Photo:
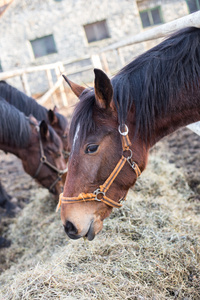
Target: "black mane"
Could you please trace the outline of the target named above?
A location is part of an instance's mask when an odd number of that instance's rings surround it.
[[[1,115],[0,122],[0,143],[3,144],[10,146],[17,147],[22,148],[20,147],[25,147],[29,144],[31,136],[31,130],[29,118],[27,117],[13,106],[8,103],[1,96],[0,99],[0,111]],[[50,139],[59,149],[60,145],[60,139],[59,137],[54,130],[49,124],[48,126],[50,137]]]
[[[14,107],[8,104],[4,99],[0,97],[0,111],[1,115],[0,120],[0,143],[3,144],[10,146],[17,147],[26,147],[30,141],[31,131],[28,119],[26,117],[23,113],[19,111]]]
[[[14,87],[4,81],[0,81],[0,96],[6,100],[8,102],[14,106],[19,110],[23,112],[28,117],[31,113],[38,121],[44,120],[48,123],[49,123],[48,116],[48,110],[44,107],[42,105],[38,104],[36,100],[28,96]],[[67,126],[67,122],[66,118],[62,115],[56,112],[57,113],[55,113],[58,119],[61,128],[65,129]]]
[[[119,124],[126,123],[127,114],[134,103],[135,109],[136,131],[139,131],[142,136],[147,139],[154,127],[156,115],[164,116],[175,98],[179,95],[180,91],[198,87],[199,89],[200,81],[200,28],[190,27],[179,31],[172,35],[161,43],[140,56],[126,66],[115,76],[111,80],[114,92],[114,101],[118,111]],[[91,116],[95,101],[94,92],[90,92],[87,97],[87,92],[83,95],[75,110],[70,129],[70,140],[74,135],[78,122],[81,130],[80,135],[82,139],[94,126]]]

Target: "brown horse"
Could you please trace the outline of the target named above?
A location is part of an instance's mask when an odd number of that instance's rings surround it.
[[[113,207],[121,207],[121,200],[125,198],[129,188],[133,186],[137,178],[144,169],[147,163],[149,149],[163,137],[186,125],[200,120],[200,29],[191,27],[180,31],[171,36],[160,44],[145,53],[126,66],[115,76],[110,80],[101,70],[95,69],[95,80],[94,89],[86,89],[73,83],[66,78],[71,88],[80,100],[74,112],[70,129],[71,153],[69,161],[68,172],[63,193],[60,197],[61,213],[61,218],[66,232],[70,238],[75,239],[85,236],[91,241],[102,228],[104,219],[109,216]]]
[[[60,194],[63,184],[61,180],[66,171],[66,163],[62,152],[63,150],[63,144],[60,138],[52,128],[43,121],[39,123],[34,117],[30,116],[29,118],[15,108],[0,97],[0,110],[1,114],[0,123],[0,149],[6,152],[12,153],[21,159],[25,171],[45,187],[50,190],[50,192],[56,195]]]

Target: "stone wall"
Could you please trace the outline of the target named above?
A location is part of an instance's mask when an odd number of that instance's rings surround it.
[[[150,7],[161,6],[164,23],[170,21],[188,14],[188,8],[185,0],[150,0],[146,1],[126,0],[64,0],[60,1],[48,0],[14,0],[7,11],[3,15],[0,19],[0,59],[4,71],[30,66],[68,60],[86,55],[96,54],[102,48],[114,42],[148,29],[143,29],[140,18],[139,11]],[[53,33],[58,52],[35,59],[31,47],[30,40],[45,36]],[[83,25],[106,19],[110,36],[111,37],[98,42],[88,43],[83,27]],[[125,64],[134,58],[134,57],[155,44],[157,42],[153,41],[139,44],[121,49],[121,52],[124,57]],[[112,70],[120,68],[113,53],[108,53],[107,58]],[[30,81],[35,81],[34,76]]]

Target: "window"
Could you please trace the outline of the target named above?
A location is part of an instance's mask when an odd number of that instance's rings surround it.
[[[96,41],[97,41],[108,38],[110,37],[107,26],[106,20],[104,20],[102,21],[97,22],[90,24],[84,25],[84,28],[88,42],[90,43]]]
[[[41,57],[49,54],[56,53],[57,53],[57,51],[53,35],[49,35],[44,37],[43,37],[30,41],[33,51],[35,58]]]
[[[196,11],[200,10],[200,0],[187,0],[188,8],[189,8],[189,12],[192,13]]]
[[[163,23],[161,13],[160,7],[155,7],[157,8],[154,8],[143,11],[140,12],[140,16],[142,23],[142,24],[144,28],[147,27]]]

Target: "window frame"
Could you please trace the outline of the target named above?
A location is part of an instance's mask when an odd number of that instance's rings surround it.
[[[150,23],[150,26],[144,26],[142,21],[141,14],[140,17],[141,21],[143,29],[144,28],[146,28],[159,25],[164,23],[162,11],[161,6],[154,6],[156,7],[149,8],[139,11],[139,14],[145,12],[147,12]],[[157,9],[158,9],[161,22],[162,23],[156,24],[154,23],[152,15],[151,11],[152,12],[153,10]]]

